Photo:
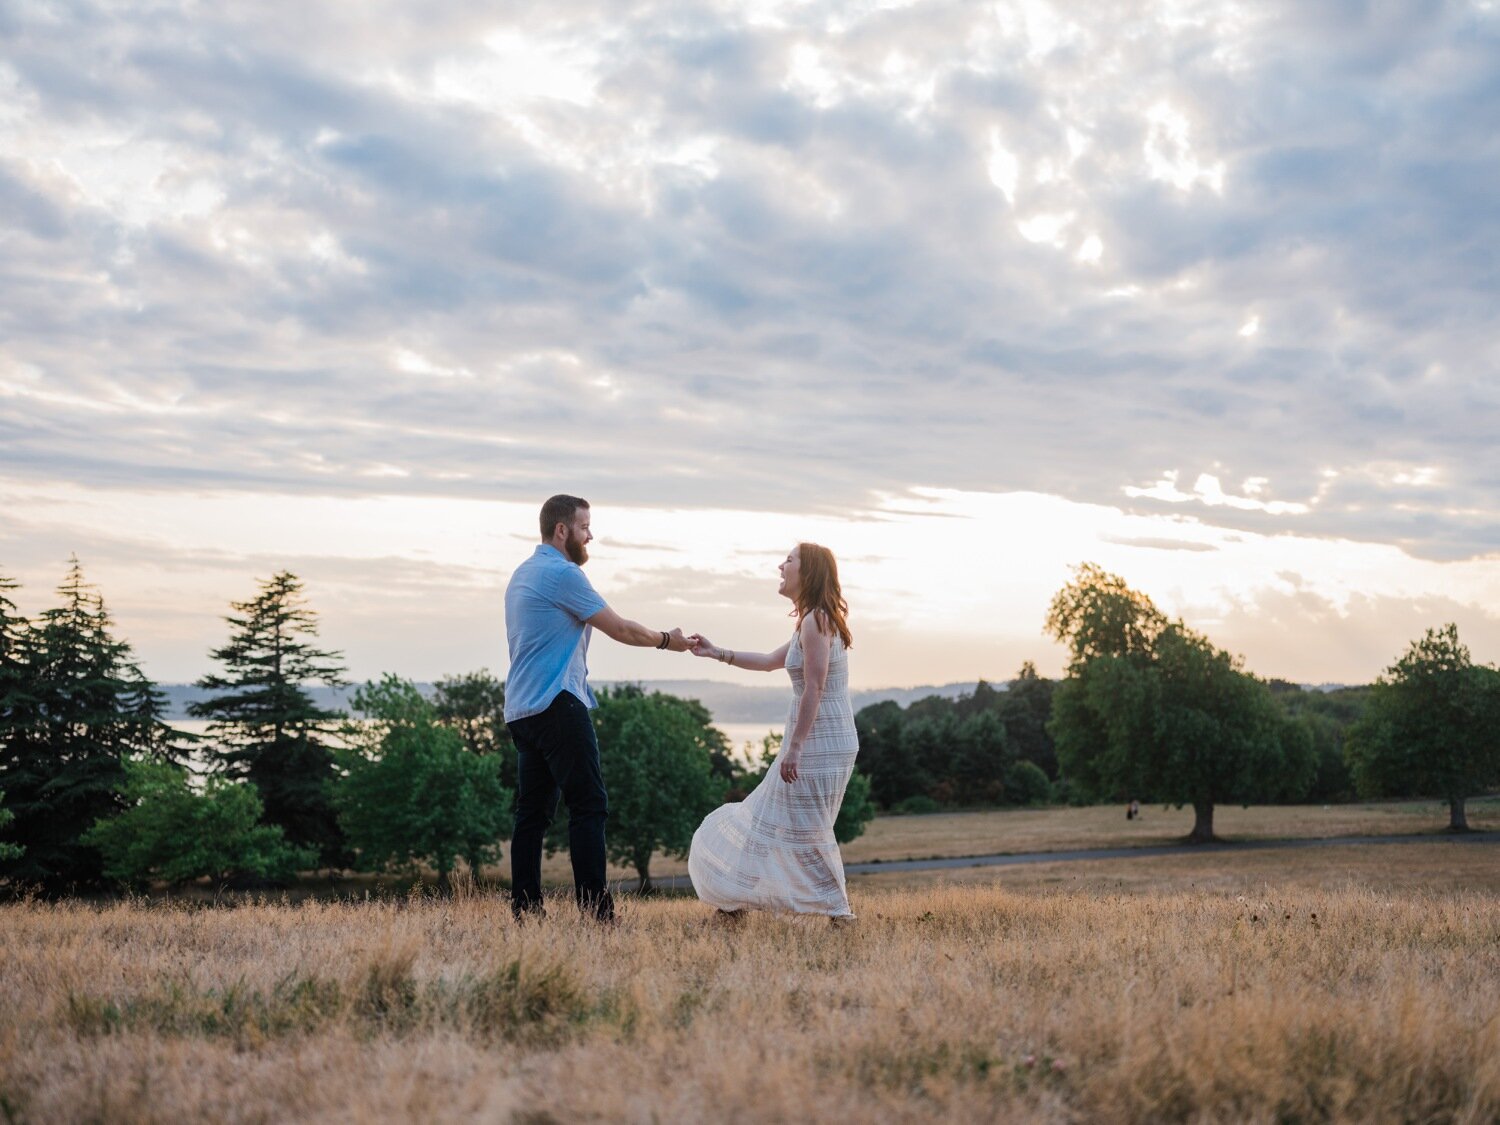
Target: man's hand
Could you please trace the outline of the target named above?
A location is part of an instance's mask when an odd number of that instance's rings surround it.
[[[681,628],[674,628],[669,634],[669,643],[667,647],[670,651],[677,652],[687,651],[692,647],[690,639],[683,634]]]

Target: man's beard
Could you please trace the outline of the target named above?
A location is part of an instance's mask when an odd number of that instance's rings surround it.
[[[571,561],[580,566],[584,565],[588,559],[587,545],[580,539],[575,537],[573,529],[569,527],[565,548],[567,554]]]

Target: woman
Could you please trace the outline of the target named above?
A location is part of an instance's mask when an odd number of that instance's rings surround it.
[[[726,804],[708,815],[693,837],[688,870],[699,898],[731,914],[749,907],[824,915],[840,922],[852,921],[842,862],[832,829],[859,749],[848,693],[847,653],[851,640],[834,557],[827,548],[802,542],[782,562],[779,593],[792,601],[797,624],[791,640],[772,653],[753,653],[721,648],[699,634],[689,639],[695,655],[717,659],[736,668],[758,671],[788,670],[794,692],[781,751],[763,781],[743,802]]]

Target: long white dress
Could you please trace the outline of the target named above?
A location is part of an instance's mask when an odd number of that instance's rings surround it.
[[[840,636],[833,635],[825,690],[799,760],[797,781],[789,783],[780,778],[780,754],[760,784],[743,802],[725,804],[707,816],[693,837],[689,859],[689,876],[700,900],[724,910],[755,908],[834,916],[851,916],[843,866],[833,827],[859,748],[848,691],[848,657]],[[786,727],[787,740],[795,729],[804,689],[803,655],[798,634],[794,633],[785,662],[794,692]]]

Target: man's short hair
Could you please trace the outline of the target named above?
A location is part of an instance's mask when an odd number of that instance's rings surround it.
[[[561,522],[571,527],[577,509],[587,509],[591,506],[585,499],[561,493],[548,499],[542,507],[540,514],[540,528],[542,542],[550,541],[556,525]]]

